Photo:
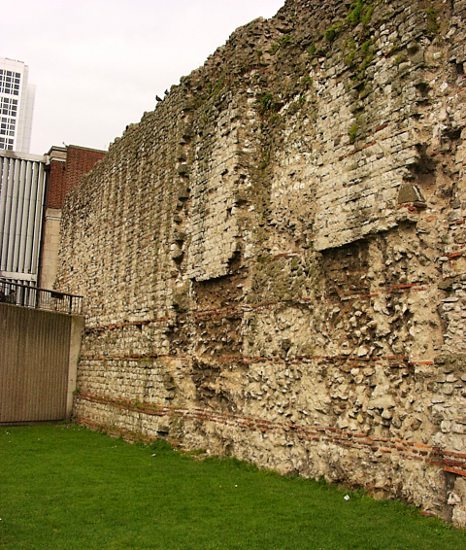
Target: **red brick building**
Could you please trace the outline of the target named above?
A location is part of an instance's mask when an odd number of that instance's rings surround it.
[[[45,195],[39,270],[39,288],[53,288],[57,266],[61,212],[66,195],[79,184],[83,176],[91,170],[97,162],[105,156],[105,151],[72,145],[64,147],[52,147],[46,155],[47,160],[46,165],[47,180]]]
[[[47,183],[45,205],[48,208],[61,209],[65,198],[69,191],[78,185],[82,177],[92,169],[96,163],[105,156],[105,151],[87,148],[74,145],[70,145],[66,147],[52,147],[47,154],[49,158],[49,162],[46,167],[47,177]]]

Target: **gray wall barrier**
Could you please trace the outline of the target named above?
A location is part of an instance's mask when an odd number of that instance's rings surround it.
[[[85,322],[82,317],[47,311],[26,308],[0,302],[0,423],[30,422],[34,421],[63,420],[71,415],[73,395],[76,385],[76,371],[82,331]]]

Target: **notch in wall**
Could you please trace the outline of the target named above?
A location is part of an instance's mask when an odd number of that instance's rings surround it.
[[[409,183],[405,183],[400,186],[398,197],[398,204],[404,204],[409,203],[414,205],[419,208],[426,208],[426,201],[417,185]]]

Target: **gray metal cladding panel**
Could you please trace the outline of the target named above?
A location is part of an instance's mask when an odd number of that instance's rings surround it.
[[[0,155],[0,271],[30,275],[37,275],[45,186],[45,179],[44,162],[27,158],[11,158]]]
[[[57,420],[66,418],[66,401],[68,377],[71,318],[62,314],[17,307],[12,305],[0,304],[0,423]]]

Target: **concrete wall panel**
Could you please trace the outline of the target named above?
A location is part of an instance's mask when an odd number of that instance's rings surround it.
[[[70,344],[73,318],[63,314],[28,309],[0,303],[0,423],[38,421],[65,419],[67,412],[68,375],[69,370]]]

